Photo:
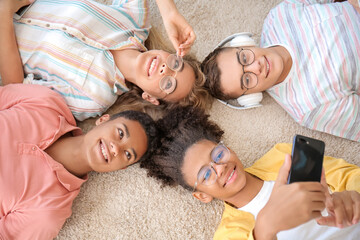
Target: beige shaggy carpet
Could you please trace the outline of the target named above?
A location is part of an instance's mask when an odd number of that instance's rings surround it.
[[[66,223],[56,239],[130,239],[149,239],[153,240],[170,239],[212,239],[213,234],[220,220],[223,209],[222,201],[214,201],[209,204],[203,204],[192,197],[190,193],[180,187],[172,188],[167,187],[161,188],[157,181],[146,176],[146,171],[135,165],[125,170],[103,174],[91,173],[88,180],[83,186],[79,195],[74,201],[73,214]],[[288,115],[272,98],[264,94],[263,107],[247,110],[233,110],[215,101],[211,111],[211,118],[219,124],[225,131],[225,143],[235,151],[245,166],[249,166],[266,152],[275,144],[281,142],[291,142],[295,133],[317,138],[326,142],[326,155],[343,158],[352,163],[360,165],[360,143],[313,131],[304,128],[295,123]],[[179,10],[193,27],[197,35],[197,39],[192,49],[193,53],[201,60],[212,50],[217,43],[230,34],[246,31],[254,33],[254,37],[258,42],[260,35],[263,21],[270,9],[280,2],[279,0],[175,0]],[[161,18],[154,0],[150,0],[151,8],[150,13],[153,27],[163,28]],[[80,124],[83,129],[88,130],[95,120],[88,120]],[[104,0],[101,2],[109,2],[112,0]]]

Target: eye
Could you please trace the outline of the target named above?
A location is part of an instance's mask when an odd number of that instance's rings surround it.
[[[130,161],[132,156],[130,152],[126,151],[124,151],[125,155],[128,161],[129,160]]]
[[[207,169],[206,169],[203,173],[202,181],[200,182],[207,182],[210,178],[212,173],[210,168],[209,168]]]
[[[242,62],[243,65],[247,65],[248,63],[248,59],[246,55],[247,54],[242,53],[242,54],[241,58]]]
[[[246,88],[247,87],[249,86],[251,82],[251,78],[250,74],[244,74],[243,77],[243,82]]]
[[[172,81],[170,80],[168,80],[165,85],[165,88],[164,89],[166,90],[171,88],[172,86]]]
[[[172,69],[173,68],[174,69],[178,69],[180,65],[180,64],[179,60],[175,60],[173,63]]]
[[[118,129],[118,134],[119,132],[120,141],[124,136],[124,131],[122,129]]]
[[[220,151],[216,154],[214,160],[213,158],[214,162],[218,163],[223,157],[224,155],[224,151],[222,150]]]

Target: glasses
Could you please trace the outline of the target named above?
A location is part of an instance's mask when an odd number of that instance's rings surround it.
[[[248,90],[253,88],[257,86],[258,82],[258,79],[256,74],[252,72],[245,72],[244,67],[245,66],[251,65],[254,61],[255,59],[255,55],[253,51],[249,49],[246,49],[240,48],[241,50],[236,53],[238,62],[242,65],[243,73],[240,83],[241,83],[241,89],[247,88],[246,89],[245,91],[241,96],[245,94]]]
[[[199,182],[200,183],[204,185],[212,185],[216,181],[218,176],[216,171],[213,166],[215,164],[219,165],[224,164],[229,160],[230,156],[230,152],[228,148],[222,143],[224,142],[220,142],[211,152],[210,157],[211,155],[211,162],[207,165],[202,167],[199,171],[197,176],[197,180],[195,183],[193,190],[194,192]]]
[[[167,94],[167,95],[172,93],[176,88],[177,83],[176,78],[177,72],[182,70],[184,65],[182,57],[179,56],[174,54],[172,54],[167,57],[166,62],[166,66],[171,70],[175,72],[175,76],[167,75],[165,76],[160,80],[159,85],[160,89]]]

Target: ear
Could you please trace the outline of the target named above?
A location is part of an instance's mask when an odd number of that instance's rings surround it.
[[[213,197],[203,192],[202,192],[196,191],[198,192],[194,192],[192,193],[193,197],[194,197],[204,203],[208,203],[212,201],[213,199]]]
[[[97,119],[95,123],[96,125],[97,126],[103,123],[108,121],[110,119],[110,115],[109,114],[105,114],[103,115],[99,118]]]
[[[142,94],[142,98],[147,101],[155,105],[159,105],[160,103],[156,98],[152,96],[148,93],[147,92],[143,92]]]

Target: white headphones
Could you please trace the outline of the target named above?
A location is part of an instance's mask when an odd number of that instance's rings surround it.
[[[220,47],[224,47],[228,42],[230,47],[252,46],[256,46],[255,40],[251,38],[252,34],[247,32],[241,32],[243,33],[238,33],[231,35],[227,37],[218,44],[215,49]],[[262,101],[263,97],[262,93],[261,92],[259,93],[255,93],[244,95],[238,98],[237,97],[237,102],[242,106],[236,106],[224,101],[218,99],[220,102],[234,109],[247,109],[262,106],[260,103]]]

